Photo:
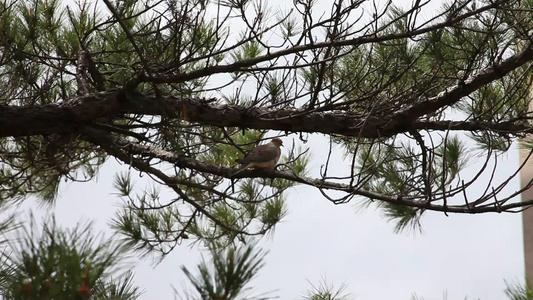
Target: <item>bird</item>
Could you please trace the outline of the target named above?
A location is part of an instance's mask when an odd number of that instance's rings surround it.
[[[279,138],[273,138],[269,143],[255,147],[243,158],[235,160],[237,163],[241,164],[241,169],[232,175],[234,176],[248,168],[265,169],[271,169],[275,168],[279,159],[281,155],[281,149],[279,148],[283,146],[283,141]]]

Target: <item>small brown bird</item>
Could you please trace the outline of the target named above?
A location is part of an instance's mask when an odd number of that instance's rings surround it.
[[[279,148],[283,146],[282,140],[278,138],[274,138],[267,144],[258,146],[251,150],[245,157],[241,159],[237,159],[236,162],[242,165],[240,170],[233,175],[237,174],[248,168],[272,169],[276,167],[278,161],[281,155],[281,149]]]

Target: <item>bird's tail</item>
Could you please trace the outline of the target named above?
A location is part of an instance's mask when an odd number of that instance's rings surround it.
[[[246,170],[246,169],[248,165],[247,164],[243,164],[245,165],[242,165],[240,169],[231,175],[233,177],[245,170]],[[237,160],[235,161],[238,162],[239,162],[240,159],[239,159]]]

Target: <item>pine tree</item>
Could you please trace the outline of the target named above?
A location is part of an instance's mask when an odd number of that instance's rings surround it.
[[[5,245],[0,246],[0,297],[6,300],[55,299],[59,300],[72,299],[128,300],[137,299],[141,292],[140,288],[133,285],[133,274],[131,270],[121,274],[120,266],[124,264],[127,252],[125,247],[119,245],[116,239],[104,239],[100,236],[94,234],[90,223],[81,223],[72,230],[65,230],[57,226],[55,220],[46,220],[39,227],[32,216],[29,224],[16,228],[5,228],[1,232],[0,241],[4,241]],[[42,228],[39,234],[38,227]]]
[[[117,174],[115,185],[125,204],[112,225],[137,250],[164,255],[184,241],[207,243],[218,250],[248,238],[270,233],[286,213],[287,190],[303,185],[313,186],[328,201],[337,204],[357,202],[359,206],[378,206],[386,217],[396,222],[396,230],[418,228],[425,210],[465,214],[518,211],[533,206],[533,199],[518,200],[521,189],[509,193],[503,191],[523,166],[498,183],[492,179],[483,193],[468,197],[471,186],[485,174],[492,178],[497,172],[498,157],[507,153],[518,138],[526,138],[533,130],[530,120],[533,49],[532,0],[469,0],[444,2],[437,11],[430,9],[431,2],[414,1],[410,6],[388,2],[381,5],[357,1],[333,1],[325,12],[317,1],[299,0],[278,5],[253,0],[81,1],[66,4],[56,0],[5,1],[0,2],[0,207],[10,206],[30,196],[37,196],[45,203],[54,203],[62,181],[92,181],[105,161],[110,157],[153,179],[154,185],[146,190],[136,188],[128,173]],[[275,170],[246,170],[236,175],[235,160],[271,137],[281,137],[288,147]],[[318,176],[309,169],[312,153],[326,153],[326,158],[313,164],[321,168]],[[473,177],[460,176],[471,161],[484,161]],[[325,141],[323,149],[306,149],[306,141],[319,135]],[[343,156],[349,171],[333,169],[329,158]],[[174,194],[172,200],[159,195],[160,187],[169,188]]]
[[[129,247],[119,246],[115,238],[107,239],[93,232],[92,223],[79,223],[74,229],[64,229],[56,225],[55,218],[44,220],[38,225],[32,216],[28,224],[15,223],[13,219],[5,220],[0,227],[0,298],[5,300],[58,299],[134,300],[143,294],[143,290],[135,285],[132,264],[127,260],[133,253]],[[210,258],[204,259],[196,266],[196,270],[190,270],[185,265],[181,268],[189,280],[191,290],[175,290],[175,296],[190,300],[257,300],[278,299],[271,293],[265,293],[254,296],[259,292],[250,284],[264,265],[264,259],[267,253],[259,248],[255,243],[248,241],[246,245],[242,243],[221,249],[217,244],[211,244],[208,251]],[[311,288],[302,294],[301,300],[347,300],[354,299],[353,294],[345,292],[347,285],[343,284],[337,288],[324,277],[317,286],[310,282]],[[529,284],[507,283],[505,292],[510,300],[532,300],[533,291]],[[415,295],[411,299],[422,299]]]

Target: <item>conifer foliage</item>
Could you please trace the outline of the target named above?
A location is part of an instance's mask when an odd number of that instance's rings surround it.
[[[10,231],[6,228],[0,237],[0,241],[5,241],[0,247],[0,297],[5,300],[32,299],[88,299],[129,300],[136,299],[141,293],[141,289],[133,285],[133,272],[120,270],[121,265],[125,269],[126,248],[119,245],[115,238],[106,240],[93,233],[91,223],[80,224],[71,230],[66,230],[57,226],[54,220],[37,225],[32,217],[29,224]]]
[[[356,203],[359,207],[376,206],[401,230],[418,228],[425,211],[469,214],[519,211],[533,205],[533,199],[518,199],[522,190],[510,187],[509,182],[519,174],[523,164],[501,179],[499,160],[522,139],[527,158],[533,153],[527,135],[533,132],[531,120],[533,41],[533,0],[491,0],[433,1],[381,1],[347,0],[327,1],[303,0],[271,2],[256,0],[105,0],[101,1],[5,0],[0,2],[0,207],[7,207],[34,195],[49,205],[55,201],[63,181],[94,181],[103,163],[112,158],[153,182],[145,188],[135,184],[130,173],[117,173],[114,185],[124,204],[112,223],[127,245],[141,251],[163,255],[185,242],[202,242],[220,249],[255,236],[270,234],[287,212],[288,190],[306,184],[333,204]],[[273,137],[281,137],[286,148],[276,170],[246,170],[237,174],[234,160]],[[72,291],[97,282],[79,275],[71,284]],[[321,139],[321,149],[308,149],[308,139]],[[48,242],[56,242],[54,228],[48,228]],[[331,163],[333,158],[344,158],[343,168]],[[87,268],[97,268],[94,259]]]

